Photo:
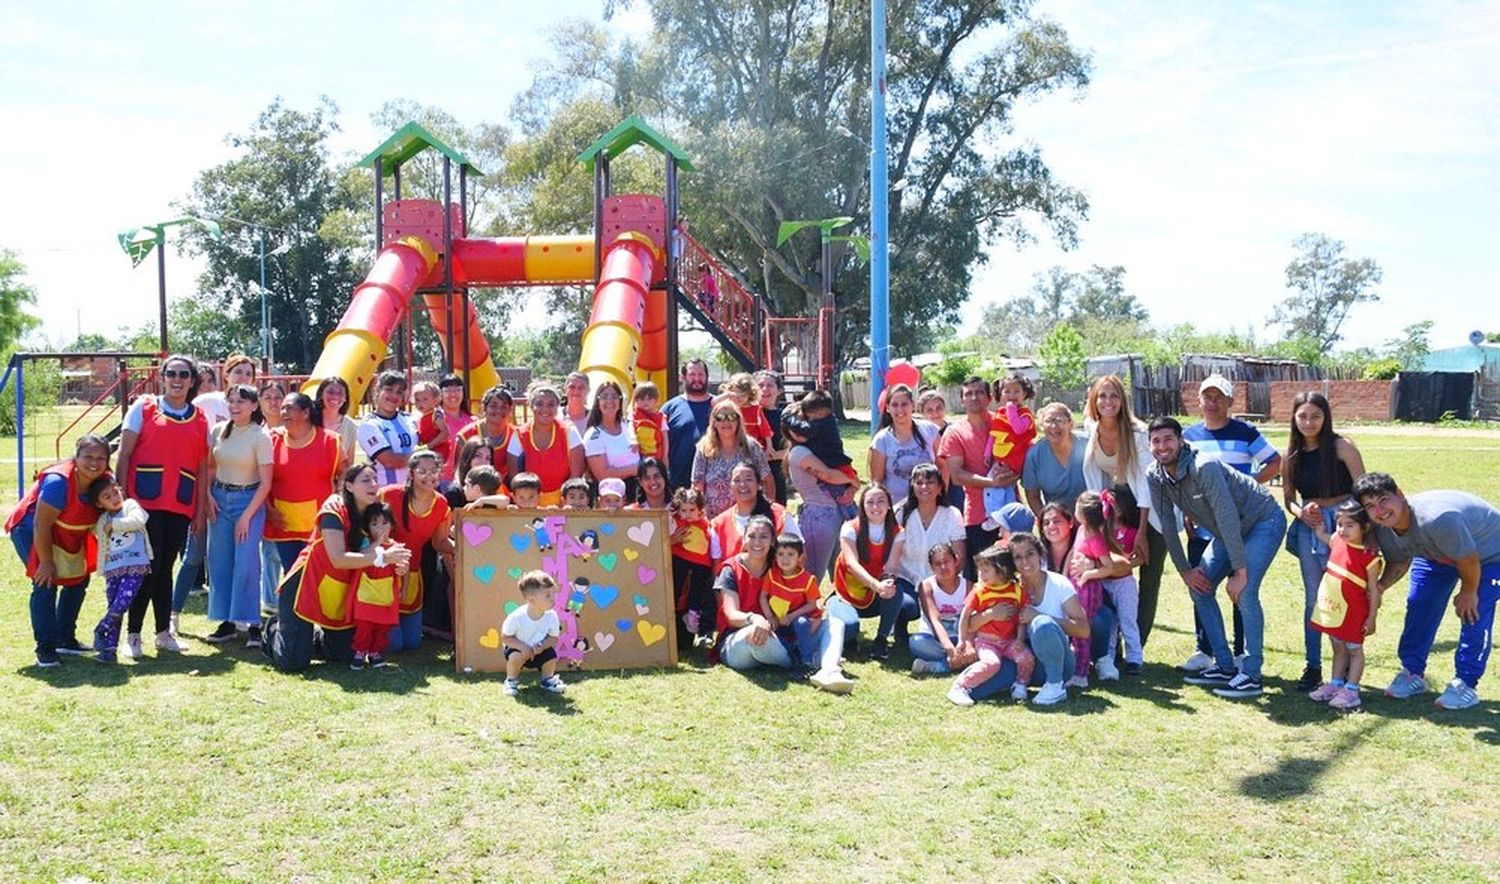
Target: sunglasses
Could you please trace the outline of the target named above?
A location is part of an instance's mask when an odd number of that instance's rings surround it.
[[[738,415],[726,414],[715,415],[713,420],[717,423],[728,423],[737,422],[739,419]]]
[[[191,379],[193,375],[192,370],[182,370],[164,369],[161,374],[168,379],[179,379],[184,380]]]

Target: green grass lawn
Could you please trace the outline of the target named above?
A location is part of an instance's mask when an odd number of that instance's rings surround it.
[[[1142,678],[1080,693],[1046,712],[999,701],[961,710],[944,700],[947,678],[912,679],[904,648],[886,665],[852,661],[853,696],[827,696],[771,673],[744,675],[690,661],[672,671],[576,674],[562,699],[527,684],[519,700],[505,698],[496,678],[454,675],[449,647],[431,644],[392,673],[356,673],[329,665],[292,677],[271,671],[255,652],[194,642],[185,656],[107,667],[79,658],[46,672],[33,668],[22,569],[6,556],[0,619],[0,880],[392,879],[753,880],[868,879],[1491,879],[1500,873],[1500,707],[1492,698],[1464,713],[1437,713],[1428,699],[1396,702],[1368,693],[1365,712],[1344,716],[1312,703],[1290,688],[1301,669],[1301,589],[1293,559],[1279,559],[1262,592],[1267,606],[1267,695],[1256,702],[1225,701],[1182,683],[1172,667],[1191,651],[1191,613],[1185,589],[1169,576]],[[1496,437],[1401,436],[1355,431],[1371,469],[1387,469],[1410,489],[1457,486],[1500,501]],[[1405,598],[1403,583],[1389,597],[1370,649],[1368,685],[1382,687],[1391,674]],[[1440,682],[1451,676],[1456,620],[1443,627],[1430,672]],[[195,599],[183,628],[206,634],[201,600]],[[101,592],[91,590],[83,618],[90,627],[102,609]],[[850,426],[850,450],[862,450],[867,436]]]

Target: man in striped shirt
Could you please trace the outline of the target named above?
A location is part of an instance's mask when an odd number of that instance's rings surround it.
[[[1217,461],[1253,477],[1263,485],[1280,471],[1280,453],[1252,424],[1231,417],[1234,393],[1233,383],[1220,374],[1212,374],[1202,381],[1199,388],[1199,403],[1203,420],[1184,429],[1181,438],[1196,451],[1198,463]],[[1207,640],[1195,614],[1195,629],[1199,648],[1180,668],[1189,671],[1199,671],[1214,662]],[[1233,654],[1237,658],[1244,654],[1244,635],[1241,615],[1237,607],[1233,607]],[[1196,566],[1210,540],[1199,530],[1193,533],[1188,545],[1188,557]]]

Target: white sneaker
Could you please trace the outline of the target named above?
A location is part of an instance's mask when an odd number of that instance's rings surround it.
[[[1089,683],[1087,675],[1074,675],[1065,682],[1065,687],[1078,688],[1087,688]]]
[[[1198,672],[1208,668],[1214,664],[1214,660],[1211,656],[1200,651],[1197,651],[1178,666],[1178,669],[1187,672]]]
[[[186,650],[177,640],[175,636],[169,631],[163,631],[156,634],[155,641],[155,646],[158,651],[163,651],[175,653],[182,653]]]
[[[836,669],[828,669],[818,671],[809,677],[809,682],[820,690],[836,694],[851,694],[854,685],[853,681],[849,679],[840,671]]]
[[[123,656],[128,659],[137,661],[143,658],[142,641],[142,636],[138,633],[132,633],[127,635],[123,653]]]
[[[1120,679],[1120,671],[1112,657],[1100,657],[1095,662],[1095,670],[1100,682],[1117,681]]]
[[[517,679],[506,679],[503,684],[503,692],[509,696],[517,696],[519,692],[519,684]]]
[[[1011,695],[1014,700],[1023,701],[1027,701],[1029,694],[1028,687],[1024,682],[1017,681],[1012,686],[1011,691]]]
[[[973,706],[975,703],[969,691],[956,682],[950,689],[947,694],[947,699],[955,705],[963,707]]]
[[[1063,683],[1057,682],[1050,682],[1045,684],[1031,700],[1034,705],[1054,705],[1061,702],[1067,698],[1067,690]]]
[[[180,612],[171,612],[169,622],[169,632],[174,636],[180,635]]]
[[[939,674],[944,671],[944,667],[941,667],[938,663],[921,659],[915,659],[912,664],[911,673],[915,676],[920,675]]]

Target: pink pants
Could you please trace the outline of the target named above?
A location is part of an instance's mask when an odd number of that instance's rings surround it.
[[[1025,684],[1029,682],[1035,666],[1035,658],[1020,638],[1003,640],[982,634],[973,639],[979,659],[965,668],[959,677],[958,684],[966,690],[972,689],[990,679],[1000,670],[1003,658],[1011,660],[1017,665],[1016,683]]]

